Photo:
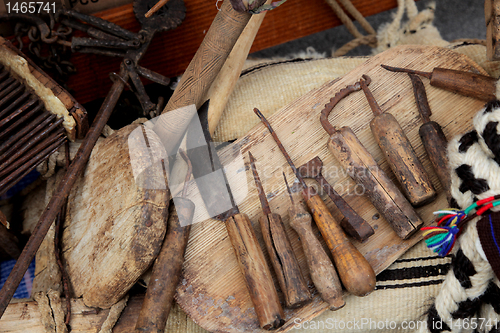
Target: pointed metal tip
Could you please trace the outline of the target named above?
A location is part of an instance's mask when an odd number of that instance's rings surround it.
[[[282,172],[284,179],[287,189],[289,197],[292,203],[292,205],[294,205],[294,201],[292,196],[290,186],[289,188],[288,182],[286,176],[284,172]]]

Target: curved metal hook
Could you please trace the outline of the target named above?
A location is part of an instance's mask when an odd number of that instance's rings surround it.
[[[371,78],[366,75],[363,75],[363,78],[358,82],[352,85],[348,85],[348,86],[342,89],[337,93],[336,93],[334,97],[330,99],[330,102],[326,104],[324,109],[321,111],[320,120],[321,124],[328,134],[333,135],[336,131],[335,127],[328,121],[328,117],[331,112],[336,105],[344,98],[353,92],[358,91],[362,89],[361,84],[362,79],[368,86],[371,82]]]

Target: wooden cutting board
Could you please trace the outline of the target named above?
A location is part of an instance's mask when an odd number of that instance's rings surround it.
[[[416,46],[404,46],[391,49],[372,58],[340,79],[325,84],[275,113],[269,120],[297,167],[318,155],[324,162],[324,176],[347,201],[375,230],[375,234],[364,243],[353,242],[366,257],[377,273],[381,272],[402,254],[422,238],[420,233],[405,242],[399,239],[365,196],[359,195],[362,191],[349,177],[327,149],[326,144],[328,138],[319,121],[320,112],[333,95],[341,89],[359,80],[363,73],[369,75],[372,80],[370,88],[383,111],[389,112],[395,116],[404,130],[439,194],[436,201],[417,210],[427,226],[433,222],[432,212],[440,208],[447,207],[446,198],[426,155],[417,132],[422,122],[415,104],[411,82],[406,74],[387,72],[379,64],[412,68],[425,71],[438,67],[486,73],[467,57],[444,48]],[[184,275],[175,298],[185,312],[197,323],[211,332],[260,332],[255,312],[241,274],[223,222],[210,219],[193,225],[184,266]],[[297,258],[315,296],[313,302],[299,309],[285,311],[287,323],[278,331],[283,332],[293,328],[295,319],[308,320],[327,310],[327,306],[315,291],[309,276],[302,248],[295,232],[290,228],[287,210],[289,203],[282,175],[283,170],[291,183],[295,178],[264,124],[258,124],[248,134],[220,152],[221,160],[231,160],[235,152],[235,147],[239,147],[246,166],[228,177],[234,193],[248,186],[248,193],[239,205],[240,211],[247,214],[251,220],[262,247],[265,249],[257,222],[262,213],[258,197],[248,165],[248,151],[252,152],[258,162],[257,167],[272,210],[281,214]],[[447,139],[471,129],[471,119],[485,103],[432,87],[427,79],[423,79],[433,114],[431,119],[441,124]],[[384,171],[395,180],[369,128],[369,123],[373,116],[364,95],[362,91],[352,94],[338,104],[329,117],[334,126],[350,126]],[[323,195],[334,217],[339,215],[333,203]],[[241,180],[242,174],[246,174],[247,183],[230,181],[237,178]]]

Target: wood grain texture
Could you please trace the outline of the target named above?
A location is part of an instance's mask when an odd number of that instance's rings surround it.
[[[165,234],[169,195],[168,190],[143,188],[137,184],[132,171],[131,160],[129,156],[129,135],[138,125],[129,125],[116,132],[106,139],[98,142],[92,153],[84,174],[76,183],[69,197],[69,202],[62,242],[63,256],[74,293],[78,297],[83,296],[84,302],[89,306],[108,308],[117,302],[140,277],[156,257],[159,251]]]
[[[392,114],[388,113],[384,113],[375,117],[370,123],[371,130],[379,146],[383,151],[392,171],[396,176],[406,197],[414,207],[418,207],[430,203],[436,198],[437,194],[433,186],[420,161],[416,155],[410,143],[399,124]]]
[[[489,101],[496,98],[495,96],[496,92],[496,79],[492,77],[483,75],[478,75],[478,73],[468,73],[466,74],[444,68],[435,68],[432,72],[431,85],[464,95],[483,100],[484,101]]]
[[[363,195],[367,197],[377,210],[386,220],[401,239],[406,239],[416,232],[423,222],[395,184],[389,177],[385,171],[381,169],[376,161],[368,150],[359,140],[350,127],[345,126],[331,136],[328,143],[328,147],[333,156],[337,159],[347,173],[355,180]]]
[[[342,287],[336,271],[331,261],[318,239],[314,235],[312,227],[312,218],[310,214],[306,212],[301,204],[297,203],[288,209],[290,221],[290,225],[299,236],[311,279],[323,300],[329,304],[329,310],[335,310],[344,306]]]
[[[309,302],[312,297],[303,276],[287,235],[280,215],[271,213],[260,217],[259,222],[266,247],[268,253],[282,292],[284,293],[286,307],[293,308],[297,308]]]
[[[284,317],[283,310],[278,297],[276,289],[272,281],[271,273],[268,265],[265,260],[261,247],[256,237],[251,223],[247,216],[243,214],[237,214],[225,220],[225,225],[242,273],[257,316],[261,328],[268,330],[273,330],[283,325],[284,321]]]
[[[418,130],[422,122],[415,104],[411,83],[407,76],[389,72],[380,67],[381,63],[430,71],[437,66],[461,70],[485,72],[468,58],[446,49],[435,47],[406,46],[395,48],[373,57],[340,79],[330,82],[300,98],[271,116],[269,120],[296,165],[302,165],[318,155],[324,162],[323,172],[325,177],[346,200],[376,231],[364,244],[351,240],[378,273],[387,267],[404,252],[422,238],[420,232],[405,241],[401,240],[365,196],[361,195],[357,187],[326,147],[329,136],[320,125],[319,116],[323,107],[338,90],[359,80],[362,74],[368,74],[372,79],[371,88],[382,108],[394,115],[401,125],[439,194],[436,201],[417,210],[427,226],[433,222],[432,212],[447,205],[446,197],[425,153],[419,137]],[[208,220],[193,225],[184,263],[184,276],[175,299],[193,320],[207,330],[222,332],[260,332],[256,315],[223,223],[213,220]],[[268,199],[272,211],[281,215],[293,248],[303,271],[307,271],[305,259],[297,235],[290,229],[287,211],[289,202],[282,174],[284,170],[289,180],[294,178],[286,161],[277,148],[275,143],[263,124],[259,124],[232,145],[221,150],[221,160],[231,158],[234,147],[239,146],[244,157],[250,149],[259,164],[261,180],[268,193]],[[428,80],[424,80],[434,121],[442,125],[445,136],[450,137],[471,129],[471,119],[483,105],[482,101],[458,95],[430,86]],[[350,126],[384,171],[395,181],[389,167],[371,132],[368,124],[373,117],[363,92],[352,94],[340,102],[330,115],[330,122],[336,126]],[[242,213],[246,213],[254,225],[258,239],[263,244],[261,235],[258,231],[257,220],[261,210],[257,190],[251,186],[253,179],[249,166],[246,170],[247,182],[230,182],[232,178],[240,177],[245,167],[227,175],[235,196],[248,188],[248,194],[238,205]],[[329,307],[317,294],[311,303],[299,309],[291,310],[285,309],[286,323],[278,332],[290,330],[294,325],[294,319],[305,320],[313,318]],[[327,205],[335,217],[335,212],[333,203]]]
[[[337,270],[340,280],[347,291],[357,296],[365,296],[369,294],[374,290],[376,282],[375,279],[375,272],[368,261],[350,241],[339,225],[337,221],[335,221],[326,205],[318,194],[307,199],[306,203],[313,216],[313,218],[325,241],[332,255],[334,264]]]
[[[433,121],[429,121],[421,126],[419,130],[419,134],[430,161],[446,194],[449,202],[451,199],[450,187],[451,185],[451,176],[448,170],[449,161],[447,153],[447,148],[448,142],[440,125]]]
[[[141,62],[142,66],[155,71],[168,77],[172,77],[182,74],[187,67],[201,43],[217,12],[215,2],[200,0],[186,0],[186,18],[182,24],[174,30],[156,35]],[[267,13],[265,19],[250,51],[251,53],[337,26],[342,24],[325,1],[321,0],[298,0],[286,2],[278,8]],[[74,89],[74,97],[81,103],[86,103],[100,97],[104,97],[112,84],[108,73],[118,71],[120,59],[87,54],[75,53],[71,59],[79,72],[68,80],[68,86]],[[140,27],[134,15],[132,5],[130,4],[93,14],[96,16],[108,20],[134,32],[139,31]],[[397,0],[382,0],[378,1],[352,0],[353,4],[364,17],[397,7]]]
[[[201,44],[193,58],[183,74],[181,79],[173,94],[170,98],[163,112],[171,111],[175,109],[193,104],[198,109],[204,101],[202,99],[206,94],[212,83],[217,76],[238,39],[251,17],[251,13],[241,13],[234,10],[229,0],[224,0],[221,7]]]
[[[484,5],[486,28],[487,57],[491,61],[500,60],[500,1],[496,0],[485,0]]]

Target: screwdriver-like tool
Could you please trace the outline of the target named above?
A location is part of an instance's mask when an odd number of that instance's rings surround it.
[[[447,148],[448,142],[444,133],[440,125],[437,122],[429,120],[432,113],[428,102],[424,84],[420,78],[415,74],[409,74],[412,84],[417,107],[423,120],[423,124],[419,129],[419,134],[430,161],[447,195],[448,201],[451,200],[450,186],[451,182],[450,174],[448,170],[448,163]]]
[[[365,193],[380,214],[382,214],[398,236],[403,239],[407,239],[418,230],[424,224],[411,205],[398,188],[378,165],[373,157],[360,141],[350,127],[345,126],[338,129],[330,124],[328,117],[335,106],[344,98],[350,94],[362,89],[359,81],[342,89],[331,98],[330,101],[321,112],[320,121],[324,129],[330,136],[327,146],[331,153],[343,167],[352,179],[364,189]]]
[[[259,195],[259,197],[264,215],[259,218],[259,222],[261,229],[264,241],[282,291],[285,297],[286,306],[290,308],[297,308],[311,301],[312,297],[303,276],[286,232],[280,214],[272,213],[268,202],[259,176],[257,172],[253,155],[249,152],[251,168]]]
[[[329,309],[333,311],[342,308],[345,304],[343,298],[341,282],[333,265],[330,259],[319,241],[315,236],[313,232],[311,223],[312,219],[310,214],[306,211],[300,203],[294,201],[284,172],[283,174],[284,179],[291,202],[291,206],[288,210],[290,218],[290,225],[298,234],[301,242],[309,269],[310,275],[312,280],[322,299],[329,304]]]
[[[187,186],[191,177],[192,167],[191,163],[187,155],[184,151],[180,150],[181,157],[186,161],[188,168],[181,196],[175,199],[175,207],[171,204],[168,222],[168,229],[162,247],[154,264],[152,273],[145,297],[136,324],[135,332],[163,332],[172,306],[175,293],[178,284],[180,280],[184,256],[188,241],[195,207],[194,203],[190,200],[186,198],[187,194]],[[167,179],[166,172],[164,169],[165,179]],[[182,226],[181,221],[186,225]]]
[[[384,154],[388,163],[399,182],[405,195],[413,206],[418,207],[433,201],[436,198],[437,194],[423,166],[416,155],[410,143],[403,130],[394,116],[387,112],[383,112],[369,89],[367,83],[371,81],[367,75],[363,75],[363,78],[360,83],[363,90],[374,115],[374,117],[370,123],[371,130],[377,142]]]
[[[430,85],[446,90],[454,92],[461,95],[471,97],[482,100],[487,101],[496,99],[496,79],[492,77],[463,71],[441,68],[438,67],[434,68],[432,72],[425,72],[411,69],[394,67],[385,65],[380,65],[385,69],[394,72],[401,72],[410,73],[422,76],[430,79]]]
[[[373,291],[375,287],[375,274],[373,269],[366,259],[359,251],[349,240],[342,229],[334,219],[326,205],[321,198],[312,187],[308,187],[268,121],[258,109],[254,107],[254,111],[269,130],[285,158],[303,187],[302,195],[312,213],[315,221],[333,256],[335,264],[341,280],[345,288],[351,293],[357,296],[363,296],[367,295]]]

